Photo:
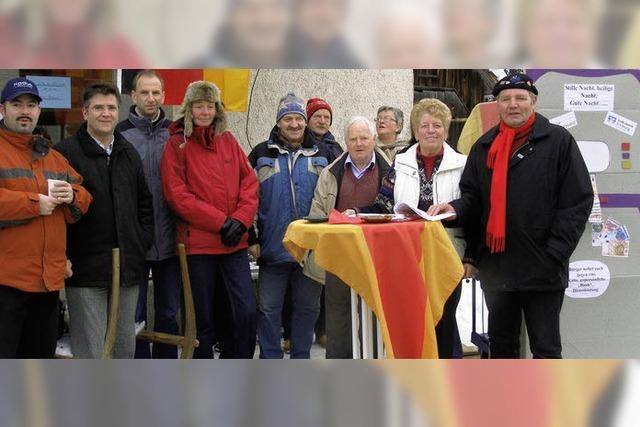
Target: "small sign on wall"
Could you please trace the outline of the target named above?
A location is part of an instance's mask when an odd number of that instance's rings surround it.
[[[564,85],[564,111],[614,111],[615,85],[607,84],[588,84],[568,83]]]
[[[32,76],[25,76],[34,82],[37,86],[42,99],[41,108],[48,108],[71,109],[71,77]]]
[[[635,132],[637,125],[635,121],[631,120],[620,115],[610,111],[607,114],[604,121],[604,124],[628,135],[633,136]]]
[[[609,285],[610,279],[610,272],[608,267],[604,263],[594,260],[583,260],[571,262],[569,266],[569,282],[565,293],[568,297],[577,298],[593,298],[601,296],[605,292]]]

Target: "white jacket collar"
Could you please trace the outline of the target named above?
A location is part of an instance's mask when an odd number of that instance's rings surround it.
[[[447,144],[445,140],[444,145],[444,149],[443,158],[437,171],[442,171],[460,168],[460,167],[464,167],[466,160],[466,156],[457,152]],[[418,143],[413,145],[405,152],[396,156],[396,163],[405,165],[417,169],[417,149],[419,145]]]

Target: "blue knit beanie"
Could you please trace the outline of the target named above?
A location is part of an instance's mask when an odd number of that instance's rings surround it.
[[[292,113],[301,115],[306,121],[307,117],[305,108],[304,101],[296,96],[293,92],[289,92],[286,96],[280,99],[278,107],[276,122],[278,122],[284,115]]]

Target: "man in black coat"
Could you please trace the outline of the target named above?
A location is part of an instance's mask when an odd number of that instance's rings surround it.
[[[74,267],[74,274],[66,283],[66,293],[69,310],[72,353],[79,358],[97,358],[101,356],[105,335],[112,274],[112,248],[120,248],[120,280],[121,286],[116,338],[113,356],[119,358],[133,358],[135,343],[134,317],[139,285],[148,279],[148,271],[145,266],[146,253],[153,241],[153,216],[152,197],[148,189],[140,156],[133,146],[115,130],[120,102],[120,97],[117,87],[110,83],[95,83],[86,88],[83,97],[83,116],[86,121],[73,136],[64,140],[55,147],[84,178],[85,187],[93,196],[93,202],[87,214],[77,223],[68,229],[68,255]]]
[[[588,172],[575,140],[567,130],[551,123],[542,115],[535,113],[538,91],[526,74],[511,74],[498,81],[493,91],[500,114],[500,124],[479,138],[471,150],[460,183],[462,197],[447,204],[432,206],[428,214],[451,212],[457,215],[457,221],[470,228],[480,242],[486,242],[477,248],[479,275],[489,311],[490,354],[492,358],[519,358],[521,322],[524,316],[533,356],[537,358],[561,358],[560,313],[568,280],[568,261],[583,233],[593,202],[593,193]]]

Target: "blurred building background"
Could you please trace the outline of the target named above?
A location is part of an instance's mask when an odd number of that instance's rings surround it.
[[[8,68],[23,67],[129,68],[148,66],[168,68],[186,67],[313,68],[492,68],[506,66],[524,66],[528,68],[601,68],[638,67],[640,58],[635,47],[640,31],[640,8],[633,0],[516,0],[407,0],[400,2],[377,0],[232,0],[221,1],[185,0],[178,2],[167,0],[140,0],[132,3],[122,0],[4,0],[0,5],[0,66]]]
[[[497,78],[491,70],[455,69],[388,69],[384,70],[302,69],[250,69],[246,75],[247,81],[240,94],[246,100],[240,111],[229,111],[229,127],[247,152],[254,146],[267,138],[271,129],[275,124],[275,116],[278,100],[289,91],[293,91],[301,98],[321,97],[328,101],[333,110],[332,132],[342,144],[343,138],[343,127],[351,116],[358,115],[375,118],[378,107],[385,105],[395,106],[404,112],[406,120],[400,138],[406,140],[410,138],[409,116],[413,103],[425,97],[436,97],[451,107],[454,119],[451,128],[449,142],[455,146],[464,122],[475,105],[486,98]],[[126,118],[130,104],[130,82],[137,69],[16,69],[12,70],[0,70],[0,84],[17,75],[32,76],[66,77],[70,79],[70,108],[44,108],[38,124],[47,131],[54,142],[73,134],[82,122],[81,100],[84,87],[96,80],[106,80],[119,84],[123,91],[123,105],[120,112],[121,119]],[[176,91],[174,104],[166,107],[168,118],[176,118],[184,89]],[[173,70],[172,76],[181,74],[188,80],[195,70]],[[165,85],[170,86],[174,80],[168,79]]]

